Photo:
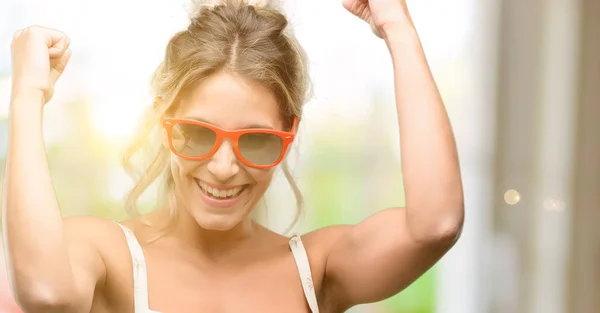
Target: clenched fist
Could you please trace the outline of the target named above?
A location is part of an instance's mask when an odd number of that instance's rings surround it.
[[[31,26],[17,31],[14,35],[11,48],[12,54],[12,80],[13,86],[12,90],[13,96],[22,93],[37,93],[42,92],[43,96],[43,104],[47,103],[53,96],[54,86],[56,82],[62,74],[69,60],[71,53],[69,49],[70,39],[63,33],[53,29],[37,26]]]
[[[385,32],[387,27],[394,27],[394,24],[402,23],[406,21],[410,21],[410,17],[405,0],[343,0],[342,2],[344,7],[353,14],[371,25],[373,32],[379,37],[383,38],[386,36]]]

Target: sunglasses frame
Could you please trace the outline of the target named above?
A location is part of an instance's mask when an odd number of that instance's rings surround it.
[[[295,138],[297,123],[296,117],[294,117],[292,129],[290,132],[259,128],[253,129],[227,130],[223,129],[211,124],[195,120],[171,118],[163,118],[162,124],[167,133],[169,147],[172,152],[178,156],[185,159],[195,161],[199,161],[207,159],[213,156],[219,149],[224,139],[230,139],[233,145],[233,150],[238,160],[247,166],[261,169],[265,169],[274,167],[281,163],[285,156],[288,148]],[[177,124],[184,124],[200,126],[207,128],[215,132],[216,136],[214,145],[209,152],[202,156],[196,157],[187,156],[177,152],[172,141],[172,129]],[[274,163],[267,165],[259,165],[250,162],[243,157],[239,149],[238,141],[241,136],[249,133],[256,133],[276,135],[282,139],[282,147],[281,152],[278,158]]]

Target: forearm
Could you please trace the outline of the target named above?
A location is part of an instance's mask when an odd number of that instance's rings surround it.
[[[419,38],[409,18],[385,29],[385,38],[392,57],[395,83],[395,96],[398,116],[402,157],[402,170],[406,194],[407,222],[409,229],[416,238],[425,240],[447,235],[455,236],[462,224],[463,216],[463,192],[456,146],[452,130],[445,107],[428,65]]]
[[[16,95],[11,99],[9,140],[5,176],[3,204],[3,216],[6,255],[11,286],[18,301],[23,303],[49,303],[62,301],[63,296],[74,296],[74,280],[70,265],[68,252],[64,236],[62,218],[55,195],[47,162],[42,132],[42,95],[31,93]]]

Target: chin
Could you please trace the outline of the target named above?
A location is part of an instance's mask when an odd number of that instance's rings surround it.
[[[229,231],[235,228],[239,225],[249,220],[249,214],[250,212],[248,203],[243,204],[241,203],[235,206],[226,208],[222,207],[212,207],[207,205],[201,201],[199,201],[187,207],[192,209],[190,214],[198,225],[203,229],[213,231],[222,231],[224,232]]]
[[[231,216],[215,216],[209,213],[210,214],[200,214],[200,216],[193,216],[199,226],[203,229],[213,231],[219,231],[224,232],[232,230],[246,219],[245,217]]]

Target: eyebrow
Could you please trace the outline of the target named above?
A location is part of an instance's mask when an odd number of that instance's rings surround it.
[[[272,127],[267,125],[261,124],[249,124],[242,127],[237,128],[240,129],[275,129]],[[202,122],[213,125],[215,124],[207,120],[199,117],[185,117],[185,119],[194,120]]]

